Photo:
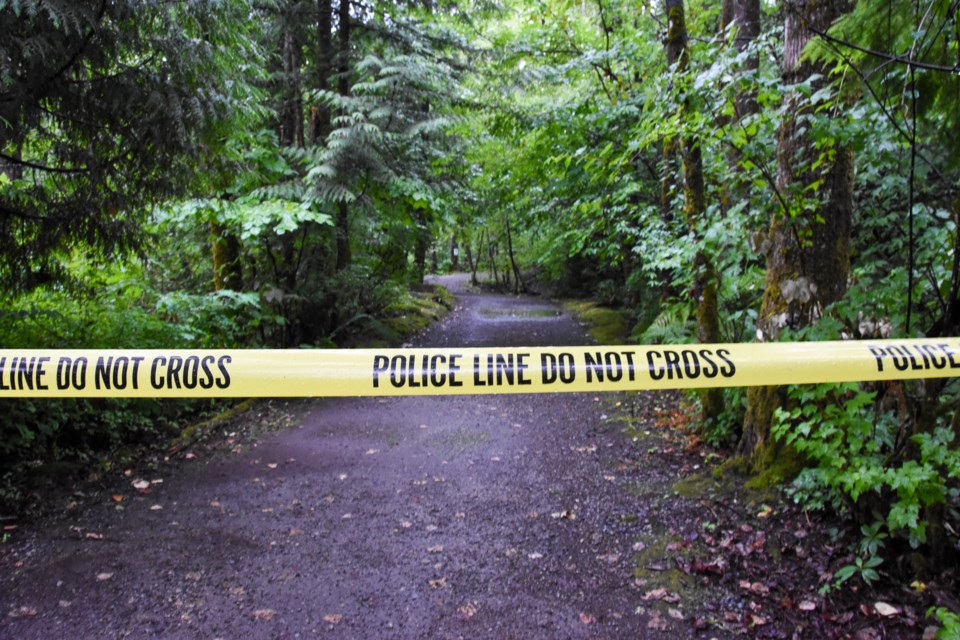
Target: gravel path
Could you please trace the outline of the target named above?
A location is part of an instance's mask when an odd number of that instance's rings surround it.
[[[691,623],[644,609],[643,590],[633,579],[635,545],[657,527],[656,501],[641,497],[664,490],[673,472],[644,469],[639,491],[635,466],[628,484],[623,463],[631,446],[613,415],[618,396],[544,395],[336,399],[296,402],[287,415],[293,426],[268,435],[255,444],[174,461],[142,476],[145,481],[161,480],[138,492],[127,482],[120,503],[107,494],[75,506],[66,517],[32,526],[0,548],[0,638],[595,638],[688,637]],[[471,293],[462,277],[442,280],[459,295],[457,311],[416,340],[418,346],[520,346],[588,344],[584,329],[564,311],[543,300]]]

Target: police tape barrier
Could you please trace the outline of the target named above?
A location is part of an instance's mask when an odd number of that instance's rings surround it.
[[[960,338],[918,340],[659,346],[318,350],[0,350],[0,397],[290,397],[482,394],[708,388],[960,376]]]

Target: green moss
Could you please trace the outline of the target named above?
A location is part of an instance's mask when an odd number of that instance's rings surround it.
[[[605,307],[591,301],[568,301],[562,306],[588,324],[588,329],[591,335],[598,344],[605,345],[624,344],[629,336],[630,330],[626,312]]]
[[[181,430],[179,435],[168,448],[169,452],[174,453],[187,447],[217,426],[226,422],[249,410],[255,403],[257,399],[246,399],[209,419],[188,426]]]
[[[791,447],[785,446],[775,442],[768,442],[755,453],[753,467],[757,471],[756,475],[747,481],[745,485],[748,489],[765,490],[773,489],[795,478],[805,466],[802,456]]]
[[[433,323],[442,318],[452,309],[455,299],[453,295],[445,288],[438,285],[433,285],[420,290],[412,291],[386,309],[385,316],[380,322],[394,340],[401,341],[412,336],[425,329]],[[368,344],[370,340],[363,340],[364,344]]]

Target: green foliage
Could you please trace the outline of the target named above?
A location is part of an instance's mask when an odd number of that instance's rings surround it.
[[[908,541],[915,548],[926,542],[929,509],[957,499],[960,476],[960,453],[952,445],[955,434],[949,425],[939,424],[929,433],[918,433],[907,437],[919,454],[914,458],[903,458],[904,435],[894,413],[875,407],[876,392],[863,390],[858,384],[789,387],[789,407],[777,409],[773,434],[808,458],[812,464],[801,472],[792,489],[795,498],[811,508],[831,507],[845,509],[862,518],[877,518],[890,534]],[[872,558],[882,537],[876,524],[864,531],[865,555]]]
[[[256,62],[257,51],[237,35],[245,26],[246,1],[180,3],[174,6],[136,0],[59,2],[24,1],[0,4],[0,93],[0,171],[8,177],[0,185],[0,280],[9,294],[69,278],[62,261],[76,245],[105,262],[143,246],[142,227],[149,204],[196,184],[198,157],[215,157],[226,128],[240,121],[232,118],[237,102],[245,98],[246,78],[236,73],[239,59]],[[207,170],[216,170],[216,162],[206,164]]]
[[[934,616],[939,621],[942,626],[937,632],[936,638],[940,640],[951,640],[960,637],[960,615],[944,607],[933,607],[927,613],[927,617]]]

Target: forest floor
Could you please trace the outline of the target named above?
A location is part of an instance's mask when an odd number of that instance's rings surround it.
[[[49,499],[57,504],[49,515],[17,525],[0,546],[0,638],[675,638],[788,637],[915,638],[932,635],[924,614],[937,585],[922,595],[910,590],[818,592],[834,570],[848,562],[846,541],[830,535],[829,526],[771,496],[750,495],[735,480],[715,481],[710,471],[720,460],[684,428],[691,421],[676,393],[325,399],[261,402],[188,448],[116,473],[107,483]],[[575,316],[542,299],[484,294],[468,289],[464,278],[444,278],[459,300],[452,314],[416,338],[416,346],[589,345],[590,337]]]

